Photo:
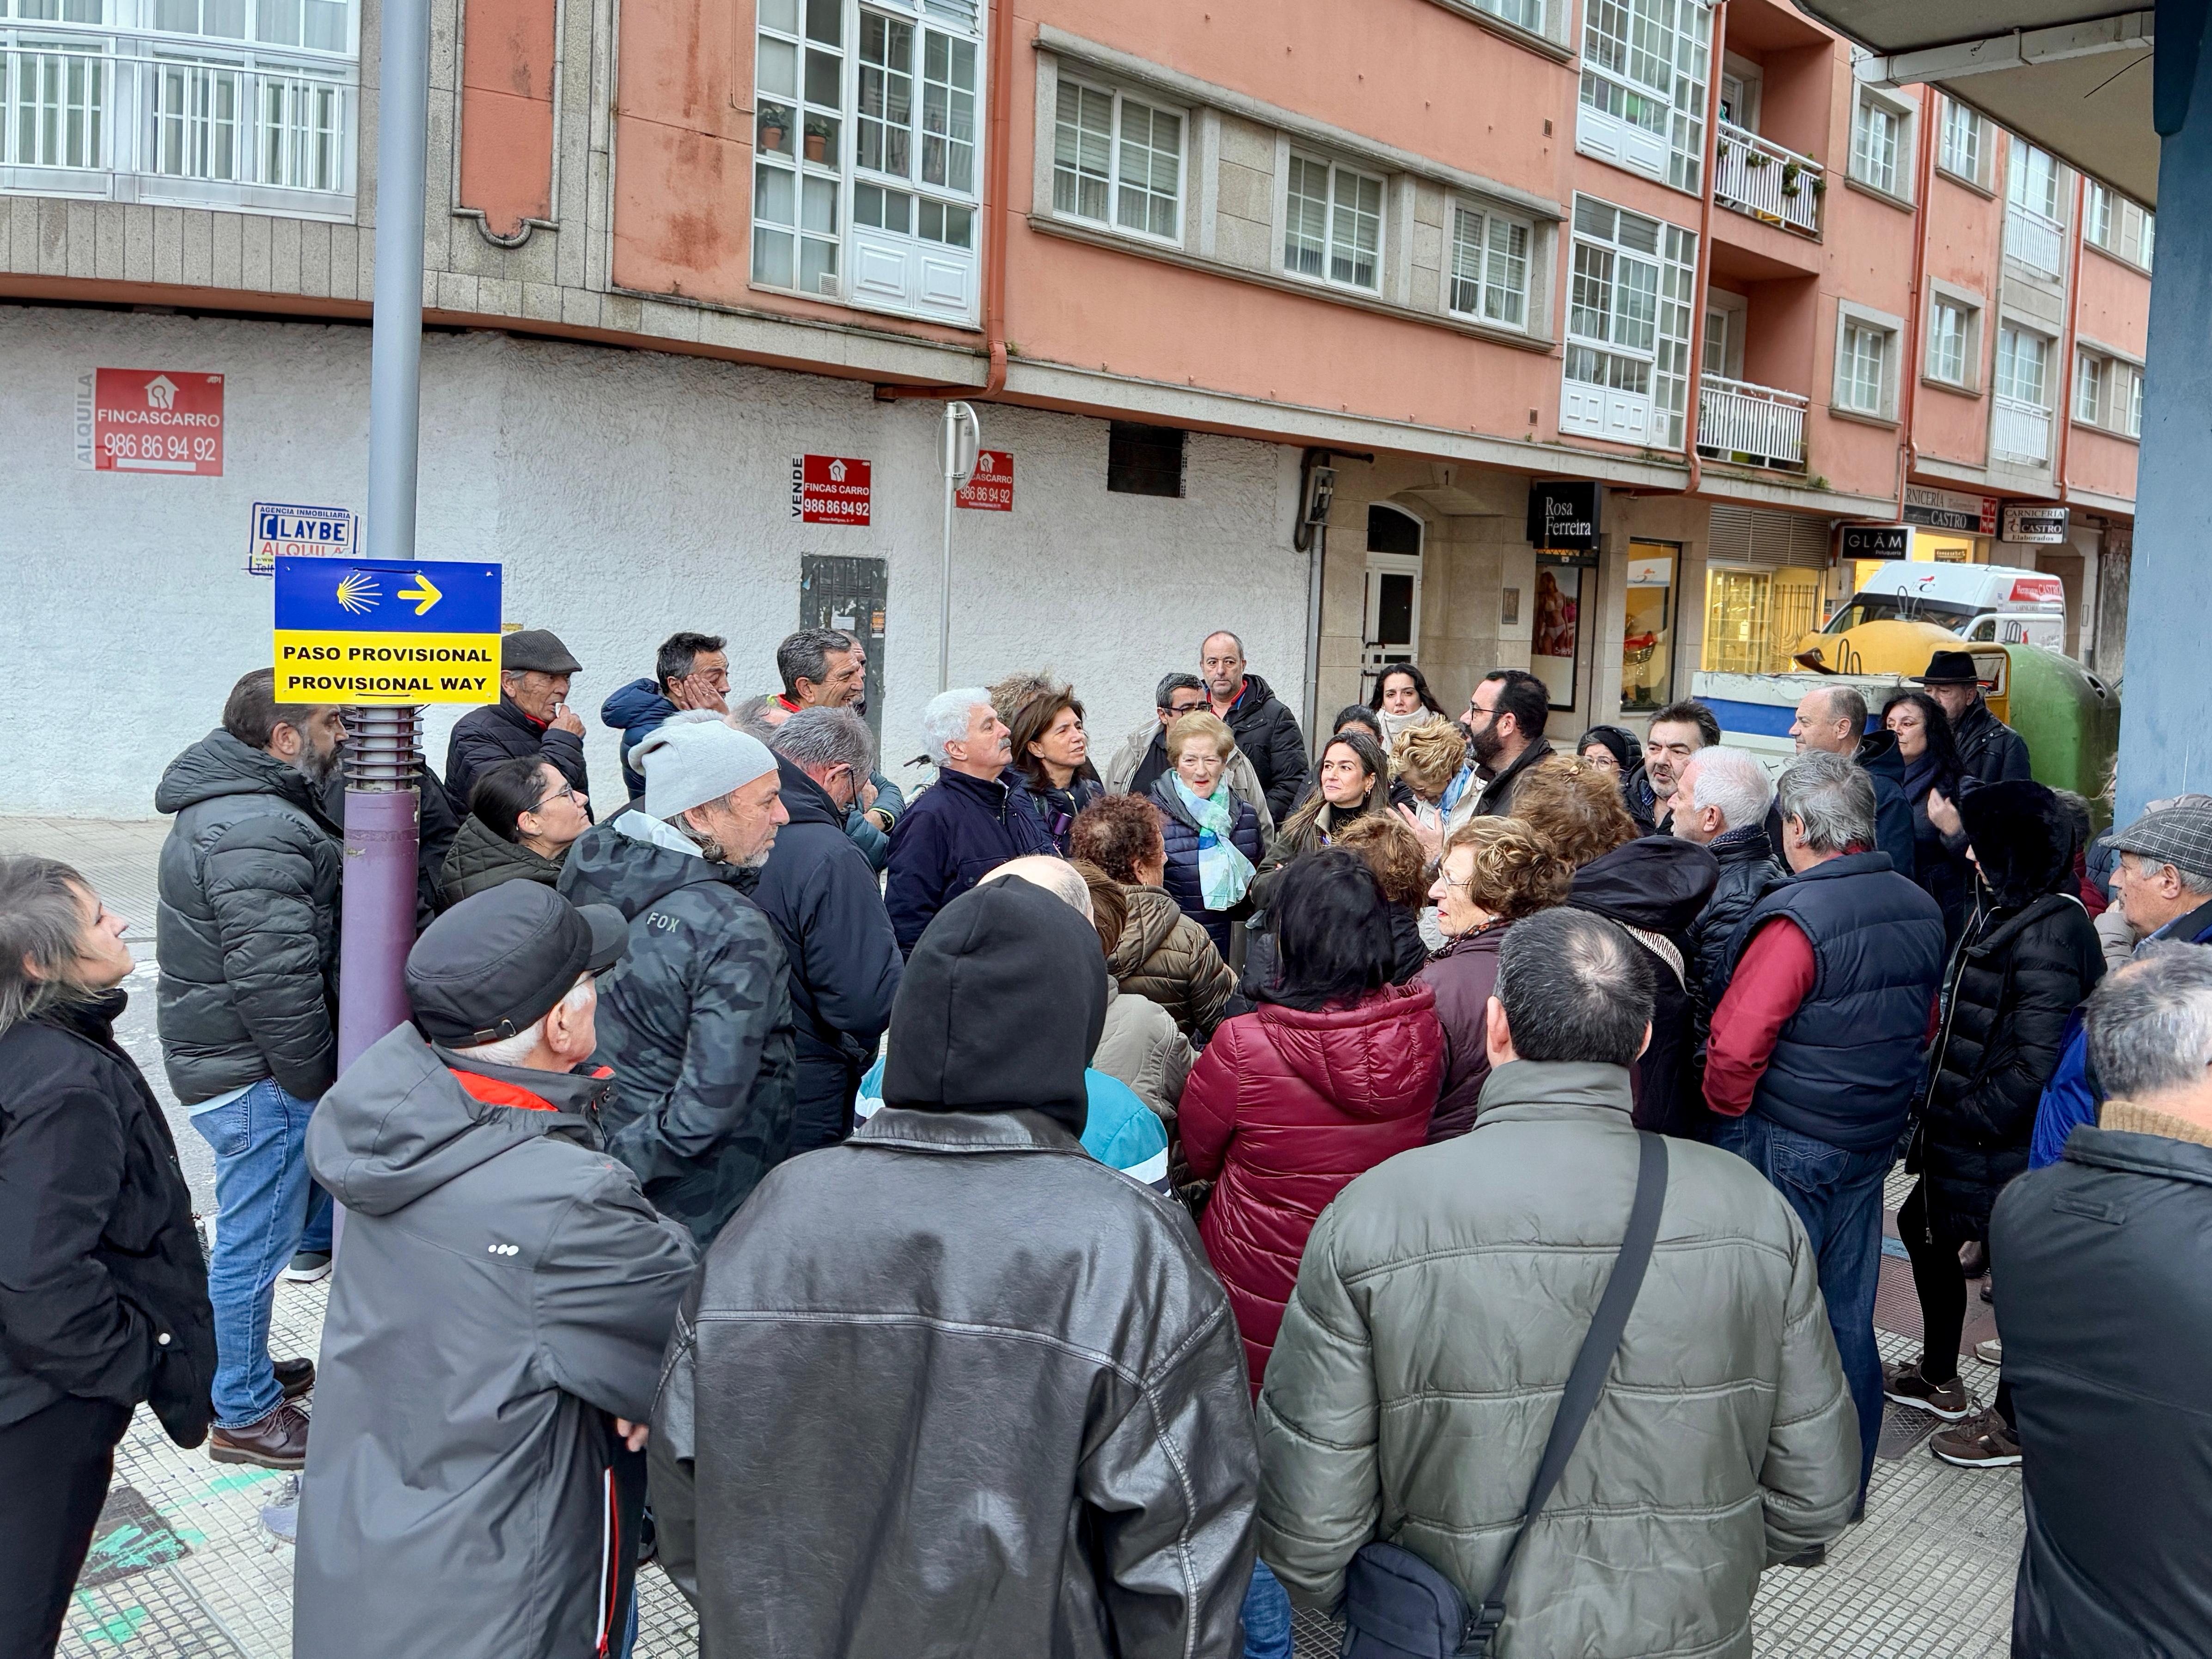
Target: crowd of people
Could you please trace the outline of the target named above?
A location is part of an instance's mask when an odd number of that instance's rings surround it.
[[[302,1655],[623,1656],[636,1639],[636,1567],[656,1558],[698,1612],[706,1652],[1288,1656],[1292,1601],[1340,1613],[1370,1651],[1747,1655],[1759,1573],[1813,1566],[1863,1510],[1886,1401],[1941,1420],[1933,1454],[1966,1469],[2024,1465],[2029,1529],[2016,1592],[2015,1654],[2212,1650],[2188,1540],[2208,1498],[2201,1387],[2212,1175],[2212,796],[2181,795],[2092,842],[2087,804],[2041,786],[1958,652],[1874,712],[1852,685],[1810,684],[1778,779],[1695,701],[1554,747],[1543,682],[1499,668],[1451,715],[1417,665],[1393,665],[1312,744],[1227,630],[1211,634],[1100,770],[1075,689],[1037,671],[937,696],[921,720],[935,777],[909,798],[878,769],[860,641],[809,628],[778,649],[776,691],[736,701],[723,639],[681,631],[605,703],[624,795],[592,796],[568,647],[544,629],[506,638],[499,700],[456,724],[443,773],[420,767],[422,880],[404,1024],[337,1073],[336,1026],[343,711],[276,703],[270,671],[250,672],[161,781],[158,1029],[169,1083],[215,1156],[219,1218],[204,1257],[164,1115],[112,1033],[132,962],[122,920],[64,862],[0,858],[0,1652],[51,1653],[132,1410],[219,1462],[301,1472],[294,1640]],[[1923,1352],[1885,1367],[1873,1329],[1887,1180],[1900,1158],[1914,1182],[1897,1219],[1921,1308]],[[319,1356],[270,1352],[275,1284],[332,1275]],[[2002,1285],[1996,1396],[1978,1401],[1958,1369],[1972,1284]]]

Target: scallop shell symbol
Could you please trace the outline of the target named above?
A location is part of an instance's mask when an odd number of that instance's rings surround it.
[[[338,604],[349,613],[366,614],[374,610],[380,595],[374,573],[356,569],[349,572],[337,585],[335,596]]]

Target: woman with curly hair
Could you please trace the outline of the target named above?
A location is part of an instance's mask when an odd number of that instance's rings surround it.
[[[1391,982],[1407,984],[1425,967],[1430,953],[1420,933],[1419,911],[1429,892],[1427,862],[1419,841],[1406,825],[1388,815],[1370,814],[1354,820],[1336,840],[1334,845],[1358,854],[1374,873],[1389,905],[1390,925],[1398,947],[1398,964]]]
[[[1639,836],[1612,772],[1585,761],[1553,757],[1525,773],[1513,795],[1514,814],[1576,868],[1567,903],[1613,921],[1656,958],[1657,988],[1650,1044],[1632,1073],[1638,1127],[1698,1139],[1707,1118],[1695,1071],[1693,1021],[1686,967],[1691,950],[1690,930],[1718,884],[1718,863],[1706,848],[1672,836]]]
[[[1164,886],[1167,857],[1160,815],[1147,798],[1135,795],[1110,795],[1094,802],[1079,815],[1070,832],[1070,855],[1096,866],[1122,886],[1127,911],[1116,944],[1109,953],[1108,971],[1121,991],[1157,1003],[1172,1016],[1183,1036],[1202,1043],[1224,1017],[1235,980],[1206,930],[1186,915]]]
[[[1432,867],[1443,854],[1446,793],[1464,769],[1468,748],[1464,732],[1456,726],[1445,720],[1432,720],[1403,732],[1395,753],[1395,784],[1412,798],[1409,804],[1394,791],[1393,804],[1398,816],[1420,841],[1427,862]]]
[[[1419,981],[1431,988],[1446,1043],[1443,1087],[1426,1137],[1431,1144],[1466,1133],[1474,1127],[1480,1095],[1491,1071],[1487,1055],[1487,1006],[1497,977],[1499,949],[1509,927],[1522,917],[1566,902],[1573,873],[1571,865],[1526,824],[1516,818],[1480,818],[1452,835],[1430,896],[1437,901],[1439,923],[1447,942],[1420,972]]]

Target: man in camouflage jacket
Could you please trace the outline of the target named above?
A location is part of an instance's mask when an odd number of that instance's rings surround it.
[[[683,711],[631,750],[647,781],[643,805],[590,831],[574,846],[558,886],[573,903],[613,903],[630,920],[629,957],[600,988],[597,1061],[615,1069],[615,1089],[599,1119],[607,1150],[629,1167],[658,1210],[688,1226],[703,1248],[768,1172],[788,1153],[794,1113],[794,1035],[786,955],[769,921],[750,896],[785,814],[775,763],[766,747],[706,711]]]

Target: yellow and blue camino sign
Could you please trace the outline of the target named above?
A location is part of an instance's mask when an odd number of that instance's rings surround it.
[[[276,701],[280,703],[405,704],[489,704],[498,701],[501,643],[501,566],[440,561],[392,563],[313,557],[279,556],[274,572]]]

